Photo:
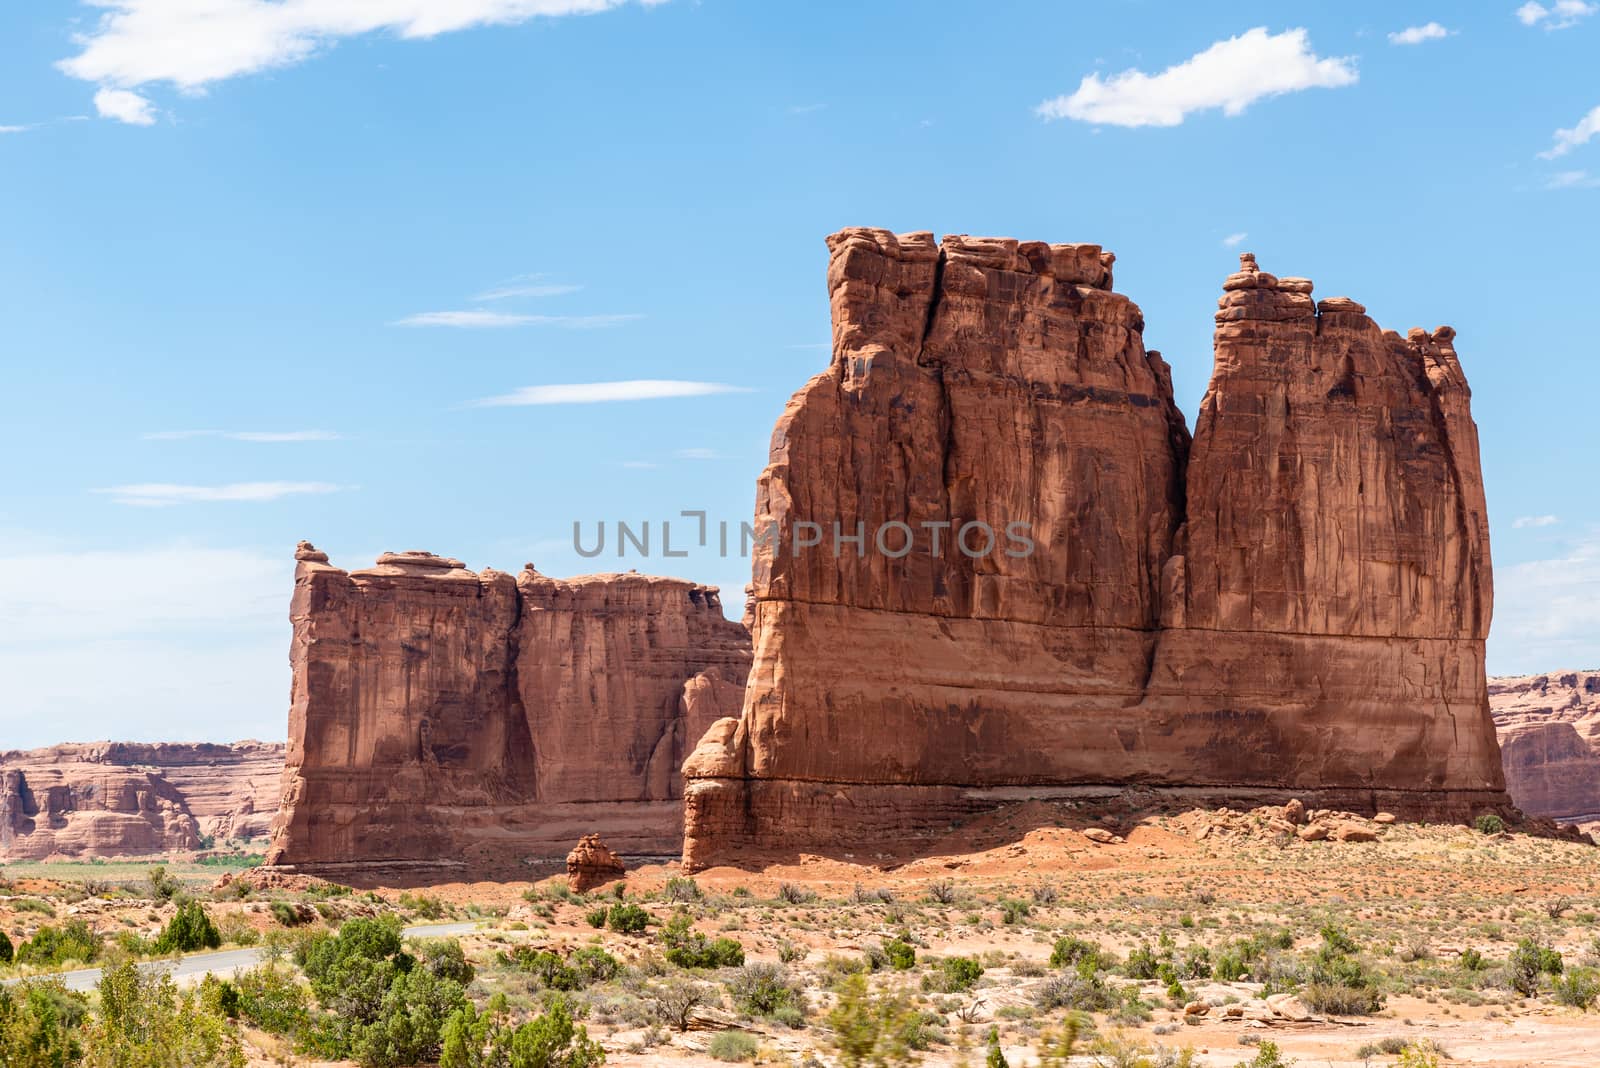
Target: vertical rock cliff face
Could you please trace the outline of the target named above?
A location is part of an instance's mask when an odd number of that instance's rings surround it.
[[[1405,339],[1378,329],[1352,300],[1311,301],[1311,282],[1265,275],[1248,256],[1226,284],[1217,326],[1216,370],[1192,446],[1160,356],[1144,349],[1139,308],[1112,290],[1112,257],[1096,247],[857,230],[829,238],[833,363],[794,396],[774,432],[770,461],[758,484],[757,529],[769,535],[754,560],[754,663],[741,716],[716,722],[686,764],[686,862],[697,867],[739,848],[816,849],[929,830],[975,808],[1064,787],[1140,783],[1162,787],[1315,791],[1333,802],[1436,813],[1505,802],[1484,684],[1483,647],[1491,607],[1485,509],[1467,390],[1446,329]]]
[[[715,588],[630,573],[554,581],[527,567],[518,577],[488,569],[476,574],[455,561],[425,553],[386,553],[373,568],[349,573],[329,565],[326,555],[301,543],[291,613],[294,628],[289,746],[270,862],[303,868],[400,869],[445,865],[485,872],[513,867],[524,859],[561,857],[581,835],[597,830],[626,853],[672,854],[681,838],[681,761],[700,729],[743,684],[750,657],[746,630],[723,618]]]
[[[0,859],[40,859],[51,856],[114,857],[196,849],[206,835],[222,840],[265,836],[276,804],[285,748],[280,744],[247,741],[233,744],[139,743],[68,743],[40,749],[0,753]]]
[[[1500,740],[1508,790],[1514,802],[1527,813],[1580,824],[1592,832],[1600,823],[1600,671],[1575,671],[1489,679],[1489,699]]]

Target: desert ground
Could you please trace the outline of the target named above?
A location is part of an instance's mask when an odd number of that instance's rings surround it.
[[[308,946],[354,920],[394,916],[403,925],[459,923],[466,997],[481,1010],[502,994],[507,1025],[536,1018],[558,1000],[612,1065],[759,1063],[769,1064],[1086,1065],[1524,1066],[1595,1065],[1600,1045],[1600,848],[1493,828],[1409,825],[1336,814],[1230,810],[1126,811],[1107,817],[1035,802],[964,825],[916,858],[871,856],[848,862],[802,856],[749,871],[717,867],[686,878],[673,863],[635,867],[624,880],[576,895],[562,873],[522,882],[363,890],[252,869],[248,855],[222,865],[169,863],[155,876],[141,863],[8,864],[0,890],[0,926],[19,947],[44,928],[86,923],[108,968],[122,956],[148,956],[183,901],[198,900],[227,948],[254,947],[263,963],[217,976],[249,994],[225,1025],[251,1066],[375,1063],[321,1058],[256,980],[268,970],[312,1019],[334,1010],[303,983]],[[4,977],[27,982],[86,962],[12,963]],[[411,956],[431,962],[443,940],[411,941]],[[186,987],[199,983],[205,959],[191,954]],[[542,1064],[593,1064],[567,1051]]]

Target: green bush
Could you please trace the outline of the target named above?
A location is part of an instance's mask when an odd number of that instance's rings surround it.
[[[1486,835],[1498,835],[1505,832],[1505,824],[1503,819],[1498,815],[1491,813],[1485,813],[1476,818],[1473,825],[1477,831]]]
[[[454,1011],[443,1027],[439,1063],[442,1068],[595,1068],[605,1062],[604,1049],[589,1039],[585,1027],[574,1024],[565,1001],[557,998],[546,1012],[512,1030],[505,1022],[506,1008],[504,997],[496,996],[482,1014],[469,1002]]]
[[[1524,996],[1533,996],[1538,992],[1542,974],[1559,975],[1563,970],[1563,963],[1560,953],[1550,947],[1541,945],[1531,938],[1522,938],[1507,959],[1507,979],[1512,989]]]
[[[1095,944],[1079,938],[1070,936],[1063,936],[1055,941],[1049,961],[1050,966],[1057,969],[1071,967],[1076,969],[1081,961],[1088,960],[1093,961],[1096,970],[1106,965],[1101,950]]]
[[[352,1027],[350,1046],[356,1060],[365,1068],[393,1068],[435,1061],[441,1053],[443,1025],[467,1002],[463,989],[455,980],[439,978],[424,966],[397,973],[383,995],[376,1017],[364,1025]]]
[[[888,963],[893,970],[904,971],[913,968],[916,962],[916,955],[914,947],[902,938],[896,938],[884,941],[882,948]]]
[[[1486,970],[1489,966],[1487,961],[1477,949],[1468,947],[1459,955],[1458,962],[1463,969],[1470,972],[1480,972]]]
[[[1595,970],[1584,968],[1574,968],[1566,971],[1564,975],[1555,982],[1555,998],[1561,1004],[1585,1010],[1589,1008],[1600,994],[1600,980],[1597,980]]]
[[[756,962],[741,966],[728,981],[728,988],[737,1006],[743,1011],[756,1016],[771,1017],[788,1008],[797,1008],[800,1000],[800,989],[791,981],[788,971],[782,965],[765,962]]]
[[[1240,1062],[1235,1068],[1289,1068],[1294,1062],[1285,1060],[1278,1046],[1270,1040],[1264,1040],[1259,1043],[1255,1056],[1248,1061]]]
[[[275,920],[283,927],[295,927],[304,922],[299,911],[291,903],[284,901],[275,901],[271,903],[270,910]]]
[[[202,949],[217,949],[221,944],[220,934],[201,904],[197,901],[189,901],[180,905],[172,919],[161,933],[153,948],[158,955],[175,952],[190,952]]]
[[[759,1043],[753,1035],[740,1031],[724,1031],[715,1036],[709,1045],[707,1052],[715,1060],[729,1062],[742,1062],[754,1060],[759,1048]]]
[[[467,959],[459,941],[454,938],[428,938],[412,940],[411,951],[418,963],[440,978],[453,980],[465,988],[475,977],[475,970]]]
[[[666,948],[665,957],[669,963],[685,968],[738,967],[744,963],[744,950],[736,940],[727,937],[709,938],[703,933],[692,930],[692,921],[686,912],[679,910],[667,923],[662,933],[662,941]]]
[[[604,928],[607,923],[609,910],[603,906],[586,912],[585,919],[588,925],[596,929]]]
[[[143,972],[130,962],[106,970],[99,984],[100,1005],[86,1032],[84,1068],[134,1068],[138,1066],[182,1065],[186,1068],[243,1068],[245,1060],[236,1036],[221,1017],[205,1010],[196,991],[180,992],[169,975]]]
[[[642,908],[634,904],[618,903],[610,907],[605,922],[607,927],[615,932],[627,934],[639,934],[645,931],[649,922],[649,914]]]
[[[1034,997],[1036,1006],[1047,1011],[1062,1008],[1085,1012],[1105,1012],[1117,1007],[1121,999],[1115,990],[1108,986],[1098,971],[1081,967],[1076,972],[1048,977],[1036,990]]]
[[[8,935],[4,932],[0,930],[0,965],[10,964],[13,960],[15,955],[14,945]]]
[[[33,980],[10,986],[0,986],[0,1064],[12,1068],[67,1068],[78,1063],[82,1050],[78,1029],[86,1011],[83,998],[68,992],[62,982]]]
[[[30,940],[22,944],[16,951],[16,962],[46,967],[63,965],[69,962],[92,963],[98,956],[102,946],[101,938],[82,919],[74,919],[59,928],[46,925],[38,929]]]
[[[306,1032],[310,1022],[311,1004],[309,992],[288,969],[269,964],[238,975],[235,980],[238,993],[238,1014],[263,1031],[296,1039]]]
[[[864,1065],[887,1065],[908,1063],[912,1058],[911,1051],[925,1025],[921,1016],[899,995],[875,995],[871,991],[864,976],[852,975],[842,981],[837,1002],[825,1020],[832,1033],[828,1040],[844,1068],[860,1068]]]
[[[172,900],[182,889],[182,884],[175,878],[168,874],[164,866],[153,866],[147,872],[147,887],[152,897],[158,900],[165,901]]]
[[[983,966],[976,958],[955,956],[942,959],[936,973],[924,977],[923,985],[925,989],[946,993],[958,993],[972,988],[984,972]]]
[[[1219,955],[1213,969],[1213,977],[1222,982],[1237,982],[1249,974],[1246,964],[1236,952],[1226,951]]]

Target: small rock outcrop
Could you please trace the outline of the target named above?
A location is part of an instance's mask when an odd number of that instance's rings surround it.
[[[851,228],[828,239],[833,361],[793,397],[775,429],[769,463],[758,482],[753,590],[754,663],[740,716],[713,723],[687,763],[685,863],[692,868],[751,851],[842,850],[926,834],[976,810],[1074,785],[1123,784],[1244,796],[1253,790],[1325,806],[1437,817],[1508,805],[1485,689],[1484,646],[1491,610],[1487,517],[1467,388],[1448,327],[1402,336],[1380,328],[1348,297],[1313,302],[1310,280],[1269,275],[1247,254],[1225,283],[1216,318],[1215,369],[1192,440],[1174,400],[1167,364],[1144,346],[1139,307],[1112,289],[1112,256],[1098,247]]]
[[[287,757],[269,864],[330,873],[450,871],[463,876],[511,871],[529,860],[559,860],[576,837],[595,830],[633,855],[674,855],[681,844],[681,763],[704,725],[736,705],[750,662],[745,628],[724,618],[716,588],[629,572],[555,580],[528,566],[517,576],[421,552],[385,553],[372,568],[346,573],[308,543],[300,543],[291,611],[293,675]]]
[[[62,857],[119,857],[198,849],[208,838],[244,840],[265,837],[275,808],[284,755],[283,744],[250,741],[231,744],[141,743],[107,742],[61,744],[44,748],[0,753],[0,860]]]
[[[569,889],[575,893],[581,893],[624,877],[625,867],[622,861],[604,845],[599,835],[591,834],[584,836],[566,858],[566,866]]]
[[[1571,671],[1532,676],[1491,678],[1488,683],[1489,699],[1500,742],[1508,792],[1518,807],[1533,815],[1583,825],[1589,830],[1600,828],[1600,671]]]

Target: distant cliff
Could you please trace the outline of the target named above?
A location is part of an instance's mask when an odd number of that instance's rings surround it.
[[[1600,824],[1600,671],[1570,671],[1531,676],[1490,678],[1489,699],[1500,742],[1508,790],[1516,804],[1528,813],[1588,826]]]
[[[77,857],[114,857],[199,848],[203,837],[246,839],[266,836],[276,807],[285,750],[284,744],[247,741],[232,744],[138,743],[104,742],[62,744],[39,749],[0,753],[0,859],[40,859],[54,855]]]
[[[456,560],[418,552],[383,554],[375,567],[346,573],[308,543],[301,543],[291,610],[293,681],[282,802],[268,863],[327,872],[415,871],[442,866],[484,875],[515,868],[521,860],[562,858],[585,833],[600,832],[608,844],[629,854],[673,854],[681,847],[682,759],[712,721],[737,712],[750,660],[748,632],[724,617],[716,588],[630,572],[556,580],[527,567],[517,576],[491,569],[473,573]]]

